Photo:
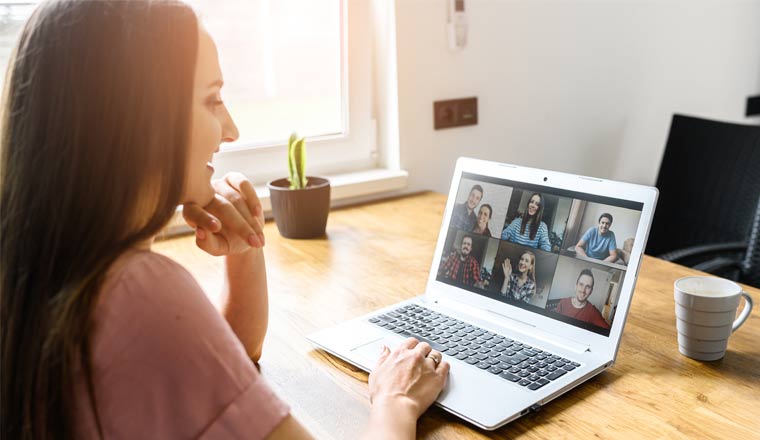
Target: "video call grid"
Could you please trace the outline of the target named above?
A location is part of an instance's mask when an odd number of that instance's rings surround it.
[[[601,217],[597,223],[608,222],[612,225],[590,227],[580,231],[580,219],[585,217],[587,207],[625,214],[631,243],[631,248],[643,205],[641,203],[521,183],[463,172],[436,280],[509,304],[607,336],[613,320],[628,261],[619,256],[615,263],[592,260],[594,256],[580,257],[575,250],[577,236],[584,237],[595,228],[604,231],[602,238],[615,230],[616,220]],[[521,220],[525,212],[537,214],[535,205],[545,209],[550,202],[552,206],[551,225],[540,224],[547,217],[538,216],[539,223],[527,221],[525,229],[521,229]],[[462,210],[477,185],[480,194],[472,212],[475,216],[473,228],[461,224]],[[568,237],[569,222],[571,215],[575,218],[574,237]],[[475,269],[473,259],[460,260],[465,247],[469,247],[469,254],[478,265]],[[530,226],[536,224],[541,225],[531,239]],[[488,219],[484,232],[477,218]],[[591,241],[586,241],[582,250],[588,250]],[[533,276],[521,277],[524,272],[529,273]],[[558,235],[557,225],[562,225]],[[489,197],[486,192],[497,194]],[[510,268],[512,276],[506,276]],[[452,279],[451,271],[457,271]],[[501,215],[502,221],[493,214]],[[462,240],[466,234],[470,239]],[[615,241],[616,246],[624,245]]]

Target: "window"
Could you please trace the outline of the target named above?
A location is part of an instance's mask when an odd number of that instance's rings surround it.
[[[222,94],[241,133],[240,141],[225,145],[215,159],[217,176],[231,170],[242,171],[258,184],[287,174],[285,144],[292,131],[308,137],[308,173],[313,174],[331,174],[372,168],[377,165],[375,125],[371,117],[372,63],[371,0],[188,0],[201,16],[201,21],[217,43],[225,84]],[[20,2],[0,0],[0,66],[4,70],[21,28],[39,1]]]
[[[242,171],[257,183],[287,175],[285,144],[291,132],[295,131],[308,138],[308,160],[307,169],[310,174],[328,174],[374,167],[376,163],[374,123],[371,119],[371,98],[372,38],[369,0],[228,0],[221,2],[214,0],[191,0],[191,4],[196,8],[205,27],[216,41],[225,82],[222,95],[240,131],[240,139],[232,144],[225,144],[214,160],[218,176],[232,169]]]
[[[4,76],[5,74],[10,57],[22,28],[25,22],[32,12],[39,1],[16,1],[0,0],[0,70]]]
[[[225,0],[194,0],[192,4],[200,14],[204,26],[216,41],[225,80],[223,95],[226,103],[237,124],[241,126],[241,139],[234,145],[222,146],[226,150],[281,144],[297,126],[300,135],[315,137],[343,135],[345,131],[343,92],[346,77],[342,68],[341,0]]]

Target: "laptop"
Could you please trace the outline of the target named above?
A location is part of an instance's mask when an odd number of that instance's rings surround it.
[[[384,345],[393,348],[410,336],[429,343],[451,364],[450,376],[435,405],[484,430],[494,430],[544,405],[614,365],[658,195],[657,188],[461,157],[457,162],[425,292],[418,296],[307,336],[312,344],[370,373]]]

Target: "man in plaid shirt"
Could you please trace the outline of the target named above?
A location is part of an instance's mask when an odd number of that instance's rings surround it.
[[[481,282],[480,275],[480,267],[476,258],[470,255],[472,248],[473,241],[471,236],[465,235],[462,239],[460,251],[453,251],[439,269],[439,275],[446,279],[457,281],[462,284],[472,286]]]

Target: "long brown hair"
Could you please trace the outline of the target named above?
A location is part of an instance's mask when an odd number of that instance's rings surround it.
[[[538,193],[533,193],[528,199],[521,221],[520,234],[525,234],[526,224],[530,223],[530,239],[534,240],[540,226],[544,207],[544,199],[542,195]],[[539,196],[539,207],[535,215],[531,216],[528,213],[531,200],[535,196]]]
[[[186,150],[189,141],[198,32],[197,16],[187,5],[172,1],[90,1],[64,0],[41,3],[24,27],[7,73],[2,119],[0,177],[0,280],[2,363],[2,437],[19,439],[72,438],[76,435],[73,389],[75,371],[81,368],[88,385],[88,395],[98,423],[90,355],[93,328],[92,311],[107,268],[120,254],[155,235],[170,219],[181,198],[185,177]]]

